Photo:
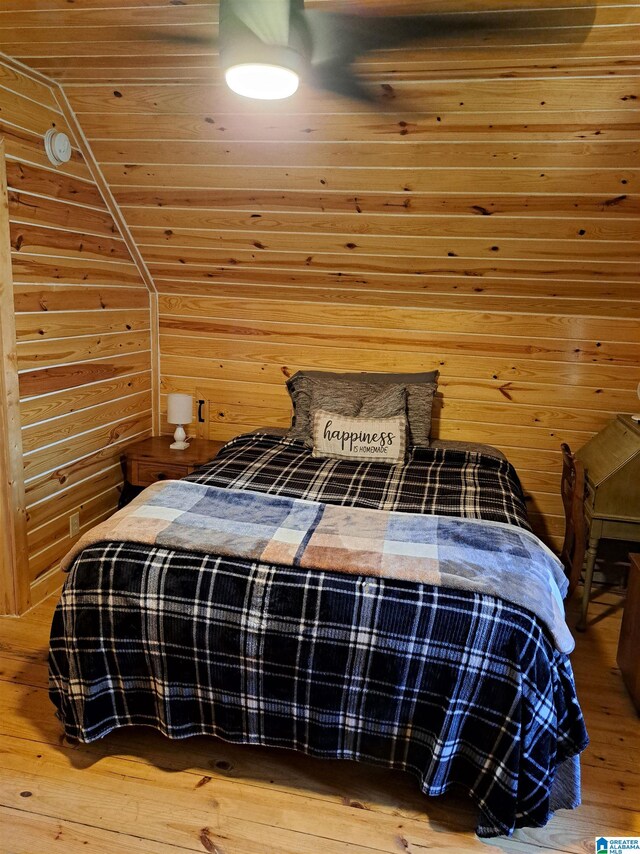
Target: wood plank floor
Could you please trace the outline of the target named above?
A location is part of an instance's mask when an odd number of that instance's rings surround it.
[[[466,800],[424,798],[409,776],[348,762],[313,760],[291,752],[230,745],[208,737],[174,743],[149,730],[124,730],[91,745],[71,745],[64,738],[47,695],[46,649],[55,595],[20,619],[0,618],[0,851],[4,854],[78,854],[178,854],[189,851],[221,854],[416,854],[432,849],[454,852],[480,852],[492,848],[520,854],[549,851],[592,853],[596,835],[640,835],[640,725],[614,662],[623,600],[615,593],[601,593],[592,607],[590,629],[579,637],[573,659],[580,696],[592,742],[583,757],[583,805],[574,812],[559,812],[545,829],[518,831],[512,840],[479,841],[474,835],[474,811]],[[575,600],[570,623],[575,623]]]

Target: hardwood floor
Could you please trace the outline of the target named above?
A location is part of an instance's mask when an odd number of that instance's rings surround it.
[[[560,811],[546,828],[519,830],[512,839],[481,841],[474,836],[474,811],[466,800],[423,798],[411,777],[355,763],[313,760],[291,752],[230,745],[208,737],[176,743],[144,729],[121,731],[91,745],[72,745],[65,740],[48,698],[46,655],[49,625],[57,597],[52,596],[21,619],[0,618],[0,851],[4,854],[78,854],[177,854],[188,851],[218,854],[416,854],[431,849],[461,852],[499,851],[526,854],[541,851],[593,852],[596,835],[640,835],[640,725],[614,662],[622,607],[620,595],[596,593],[587,633],[579,636],[573,659],[580,696],[592,742],[583,756],[583,805],[574,812]],[[572,604],[570,624],[575,624],[577,599]]]

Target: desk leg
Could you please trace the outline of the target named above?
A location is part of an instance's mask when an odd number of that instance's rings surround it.
[[[580,618],[576,626],[576,630],[581,631],[585,631],[594,570],[599,542],[599,536],[589,537],[585,574],[585,578]]]

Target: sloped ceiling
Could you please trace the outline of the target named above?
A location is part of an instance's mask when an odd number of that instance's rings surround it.
[[[617,412],[634,410],[639,359],[639,201],[640,5],[622,0],[599,0],[594,26],[579,45],[566,25],[565,0],[509,0],[509,7],[554,9],[553,33],[519,29],[473,43],[458,42],[375,53],[358,62],[379,104],[374,108],[303,87],[293,99],[260,105],[230,94],[221,83],[214,50],[161,40],[162,32],[216,35],[216,3],[181,0],[3,0],[0,15],[0,49],[61,82],[158,288],[163,391],[206,391],[212,401],[213,436],[223,437],[266,423],[286,423],[290,413],[282,379],[301,366],[390,370],[440,368],[442,393],[434,422],[441,436],[490,442],[504,448],[520,470],[539,529],[552,538],[563,529],[558,490],[560,440],[579,446]],[[506,2],[472,0],[393,3],[377,0],[315,0],[310,7],[387,11],[504,9]]]

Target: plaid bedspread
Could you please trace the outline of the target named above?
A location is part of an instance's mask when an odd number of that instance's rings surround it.
[[[516,826],[545,824],[550,814],[550,791],[559,764],[583,750],[587,740],[567,657],[555,649],[543,626],[532,614],[497,597],[406,581],[279,567],[268,563],[111,541],[89,547],[75,560],[53,619],[50,655],[51,694],[68,736],[91,742],[124,725],[152,725],[174,739],[209,733],[231,741],[294,748],[316,756],[358,759],[414,772],[426,794],[440,794],[455,786],[467,791],[480,807],[479,835],[511,833]],[[218,464],[223,468],[242,447],[247,450],[267,441],[251,437],[228,446]],[[481,465],[484,460],[440,460],[443,469]],[[471,501],[481,514],[482,496]]]
[[[506,523],[335,505],[277,495],[210,486],[181,480],[156,482],[124,508],[83,535],[61,562],[65,570],[86,547],[105,541],[130,542],[262,562],[288,568],[311,569],[409,581],[494,595],[532,611],[548,630],[560,652],[572,652],[575,643],[564,619],[563,596],[569,585],[560,562],[533,533]]]
[[[408,512],[476,518],[508,523],[530,529],[520,483],[514,467],[504,459],[474,452],[432,448],[414,448],[412,458],[406,466],[393,466],[383,463],[312,458],[310,449],[300,442],[266,434],[247,434],[235,438],[222,449],[214,461],[188,476],[186,480],[208,485],[265,492],[328,503]]]

